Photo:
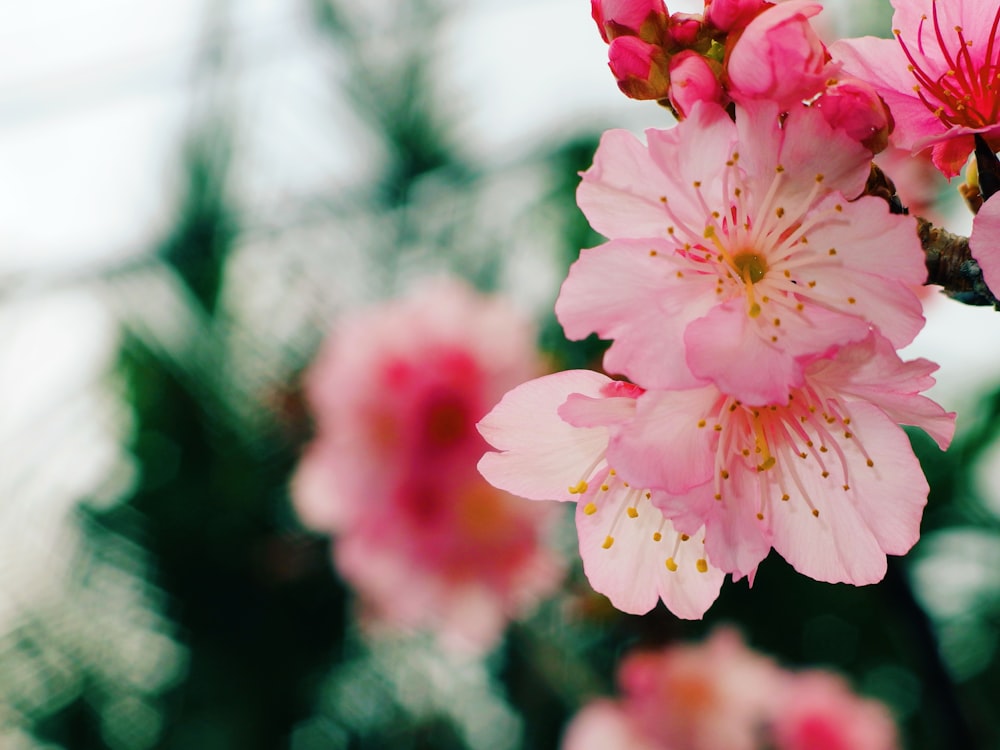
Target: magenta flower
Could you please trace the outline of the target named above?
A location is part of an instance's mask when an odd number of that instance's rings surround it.
[[[933,145],[933,162],[948,177],[957,176],[974,147],[972,135],[979,132],[995,146],[1000,144],[1000,28],[1000,4],[994,0],[955,0],[945,3],[934,0],[892,0],[895,41],[868,37],[839,41],[830,50],[849,73],[870,83],[876,88],[891,110],[897,126],[893,138],[898,147],[917,151]]]
[[[483,435],[499,452],[485,454],[479,464],[480,471],[494,485],[512,493],[535,500],[577,501],[576,521],[585,573],[594,589],[606,595],[617,608],[637,615],[649,611],[660,599],[680,618],[700,618],[717,597],[724,574],[708,564],[703,554],[704,533],[697,529],[681,535],[651,502],[651,492],[632,483],[607,460],[608,443],[615,429],[632,418],[641,389],[589,371],[566,371],[531,381],[511,391],[478,425]]]
[[[503,392],[540,371],[532,327],[501,299],[482,297],[459,281],[439,280],[402,299],[343,318],[307,375],[307,396],[315,416],[317,434],[297,470],[292,489],[297,510],[308,527],[337,536],[333,556],[340,574],[357,589],[370,613],[399,625],[435,628],[448,640],[483,649],[495,642],[506,622],[559,583],[559,565],[542,540],[553,519],[549,509],[524,502],[488,486],[475,467],[486,446],[474,425]]]
[[[569,338],[582,338],[593,332],[614,341],[605,358],[605,367],[649,388],[693,388],[711,383],[748,404],[784,404],[790,389],[802,386],[805,364],[832,347],[865,338],[872,323],[897,347],[909,343],[923,324],[920,303],[911,291],[927,277],[913,218],[891,215],[882,199],[859,196],[870,169],[870,152],[843,132],[832,129],[819,111],[798,106],[781,123],[773,106],[738,108],[735,125],[722,108],[698,103],[688,118],[669,131],[648,130],[646,146],[624,131],[608,131],[578,191],[578,203],[596,230],[613,239],[583,253],[570,271],[555,308]]]
[[[872,333],[865,341],[845,346],[829,358],[814,359],[806,369],[803,386],[792,390],[784,404],[764,406],[745,402],[711,386],[685,391],[647,391],[637,398],[634,417],[618,429],[607,452],[608,460],[640,485],[653,488],[652,500],[682,533],[704,527],[707,560],[724,571],[751,578],[772,547],[800,572],[821,581],[866,584],[880,580],[886,571],[886,554],[903,555],[916,541],[928,487],[907,437],[897,422],[922,427],[943,449],[951,441],[955,417],[919,393],[934,383],[929,374],[937,367],[926,360],[901,361],[887,340]]]

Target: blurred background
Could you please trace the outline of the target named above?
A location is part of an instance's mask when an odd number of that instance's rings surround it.
[[[356,596],[331,565],[331,541],[298,521],[290,497],[290,479],[314,428],[303,393],[303,376],[324,339],[346,312],[397,296],[419,277],[450,271],[487,292],[502,292],[540,327],[538,344],[551,369],[597,365],[599,342],[566,342],[550,311],[563,276],[581,248],[600,243],[574,205],[577,172],[588,167],[602,129],[670,126],[666,111],[622,97],[606,67],[606,51],[583,0],[371,0],[185,0],[152,2],[42,0],[0,7],[0,383],[0,748],[243,750],[282,748],[555,748],[569,719],[593,696],[613,694],[615,666],[628,649],[701,637],[721,622],[737,626],[750,644],[790,666],[838,669],[862,693],[887,703],[912,749],[1000,746],[1000,440],[1000,318],[929,293],[927,328],[907,352],[942,364],[932,396],[959,415],[956,443],[943,455],[921,433],[912,436],[932,486],[922,539],[878,587],[830,586],[796,575],[775,555],[762,566],[753,588],[729,582],[703,622],[681,622],[660,607],[644,617],[623,616],[590,590],[580,568],[570,514],[551,542],[567,558],[567,581],[484,654],[455,656],[426,633],[376,638],[363,625]],[[825,12],[830,36],[888,31],[888,2],[842,0]],[[946,185],[934,185],[949,229],[966,232],[970,222]],[[701,3],[671,3],[670,10],[697,10]]]

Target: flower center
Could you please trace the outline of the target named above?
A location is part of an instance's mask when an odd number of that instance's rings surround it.
[[[974,42],[966,39],[961,25],[954,27],[955,38],[949,46],[940,25],[936,1],[932,5],[933,34],[948,69],[939,76],[923,68],[902,38],[900,30],[894,28],[894,33],[910,64],[909,69],[919,84],[913,88],[921,101],[947,126],[964,126],[982,128],[997,124],[1000,117],[1000,98],[996,94],[996,87],[1000,77],[1000,46],[995,44],[997,32],[1000,25],[1000,9],[994,19],[983,58],[976,62],[970,51]],[[924,16],[917,31],[917,51],[926,64],[922,41]]]
[[[755,284],[763,279],[768,269],[768,265],[765,258],[757,253],[749,252],[743,252],[734,256],[732,260],[732,265],[742,279],[749,284]]]

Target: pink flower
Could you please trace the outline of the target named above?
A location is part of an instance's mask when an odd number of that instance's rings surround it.
[[[704,101],[722,105],[724,94],[718,76],[721,71],[717,72],[703,56],[693,51],[688,50],[673,56],[670,62],[670,76],[669,95],[672,106],[682,117],[686,116],[696,102]]]
[[[713,386],[685,391],[646,391],[636,399],[634,416],[617,430],[607,452],[607,460],[636,483],[653,489],[652,500],[682,533],[704,527],[706,559],[724,571],[750,578],[772,547],[800,572],[818,580],[862,585],[879,581],[886,571],[886,554],[903,555],[916,541],[928,487],[900,423],[922,427],[943,449],[951,441],[955,417],[919,393],[934,383],[930,375],[937,366],[924,360],[901,362],[889,342],[873,333],[866,340],[840,348],[832,357],[814,359],[806,369],[803,386],[792,389],[783,405],[757,405],[723,393]]]
[[[662,99],[668,95],[670,86],[667,59],[661,47],[632,36],[622,36],[613,40],[609,47],[609,66],[618,83],[620,90],[628,96],[635,99]]]
[[[886,40],[869,37],[839,41],[830,49],[847,72],[872,84],[890,107],[897,126],[893,139],[899,147],[916,151],[933,145],[933,162],[949,178],[958,174],[974,147],[972,134],[981,133],[995,145],[1000,144],[1000,89],[997,85],[1000,74],[1000,5],[994,0],[956,0],[944,3],[933,0],[894,0],[893,30],[896,40]]]
[[[333,550],[337,567],[374,613],[403,625],[436,627],[447,637],[481,648],[493,643],[507,620],[558,583],[558,564],[541,542],[552,516],[542,507],[532,506],[491,488],[476,472],[475,463],[486,447],[474,424],[506,389],[539,372],[532,327],[501,299],[483,297],[456,280],[438,280],[404,298],[343,318],[308,374],[305,388],[316,419],[316,438],[304,456],[293,482],[293,498],[304,522],[317,530],[340,535]]]
[[[668,17],[663,0],[591,0],[593,17],[604,41],[609,42],[618,37],[625,36],[635,36],[651,43],[662,43]]]
[[[761,0],[706,0],[705,15],[706,20],[718,29],[729,32],[738,30],[744,27],[758,14],[772,4]]]
[[[650,501],[651,493],[628,481],[628,475],[618,472],[606,459],[609,439],[616,426],[632,418],[641,389],[589,371],[567,371],[532,380],[511,391],[479,424],[480,431],[498,452],[485,454],[479,464],[480,471],[494,485],[512,493],[535,500],[576,500],[576,521],[585,573],[594,589],[606,595],[617,608],[637,615],[648,611],[661,599],[678,617],[699,619],[717,597],[724,575],[709,565],[701,553],[704,536],[696,529],[681,535]]]
[[[816,670],[796,674],[780,668],[776,663],[746,647],[737,632],[720,628],[701,644],[672,645],[657,651],[634,652],[626,656],[619,669],[620,699],[598,699],[587,706],[569,723],[561,750],[845,750],[899,750],[899,741],[895,725],[884,705],[854,695],[845,681],[835,674]]]
[[[845,79],[826,87],[822,94],[812,103],[812,107],[819,109],[832,127],[843,131],[870,150],[873,154],[881,152],[888,146],[889,136],[894,126],[892,116],[874,88],[857,79]]]
[[[995,296],[1000,292],[1000,199],[994,195],[984,203],[974,218],[972,231],[969,240],[970,248],[973,256],[978,262],[982,270],[984,280]]]
[[[563,750],[629,750],[633,747],[667,750],[754,750],[761,747],[762,731],[767,720],[778,710],[784,675],[772,661],[748,649],[735,631],[720,629],[702,644],[671,646],[658,651],[635,652],[627,656],[618,670],[622,696],[618,701],[602,700],[587,707],[571,722],[562,745]],[[604,744],[597,745],[584,729],[603,735]],[[622,744],[623,739],[637,744]]]
[[[856,696],[844,680],[833,674],[817,670],[791,675],[781,691],[780,710],[775,712],[771,728],[776,750],[897,750],[900,746],[896,725],[884,704]]]
[[[909,343],[923,324],[920,303],[910,289],[927,278],[913,218],[889,214],[885,201],[869,196],[850,201],[862,192],[870,170],[870,152],[842,131],[832,129],[819,111],[798,106],[781,122],[773,105],[738,108],[735,125],[721,107],[696,103],[687,119],[668,131],[648,130],[646,146],[624,131],[607,131],[578,191],[578,202],[593,227],[612,241],[583,252],[570,271],[555,308],[568,337],[578,340],[593,332],[614,341],[605,358],[605,367],[649,388],[695,388],[712,382],[731,396],[753,404],[785,403],[789,389],[802,386],[805,364],[832,347],[865,337],[872,323],[897,347]]]
[[[745,28],[733,47],[727,63],[731,96],[737,101],[765,99],[777,102],[782,109],[810,98],[822,90],[829,75],[827,64],[829,57],[825,47],[811,27],[808,19],[821,11],[823,6],[810,0],[791,0],[766,9],[754,18]]]

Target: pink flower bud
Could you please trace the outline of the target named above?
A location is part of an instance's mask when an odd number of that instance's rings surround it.
[[[706,20],[717,29],[728,32],[743,29],[750,21],[771,4],[762,0],[707,0],[705,15]]]
[[[766,9],[749,23],[731,51],[727,68],[733,98],[742,101],[766,98],[777,101],[782,107],[808,99],[823,90],[826,78],[825,71],[828,55],[825,47],[809,24],[809,18],[820,12],[823,6],[809,0],[791,0]]]
[[[667,10],[663,0],[591,0],[593,17],[604,41],[609,43],[617,37],[626,36],[636,36],[650,43],[662,42],[667,22]]]
[[[668,95],[670,86],[667,58],[661,47],[643,41],[637,37],[623,36],[612,40],[609,50],[609,65],[618,82],[619,87],[627,96],[637,99],[662,99]]]
[[[680,117],[686,116],[697,101],[709,101],[721,103],[723,98],[723,90],[716,73],[709,61],[693,50],[686,50],[674,56],[670,63],[670,102]]]
[[[825,91],[812,105],[822,112],[827,122],[833,127],[843,131],[853,139],[859,142],[875,154],[885,149],[894,124],[890,113],[881,98],[873,87],[857,79],[847,79],[828,87]]]
[[[678,45],[684,47],[693,46],[702,30],[703,24],[703,18],[699,15],[680,13],[674,13],[669,20],[668,35]]]

